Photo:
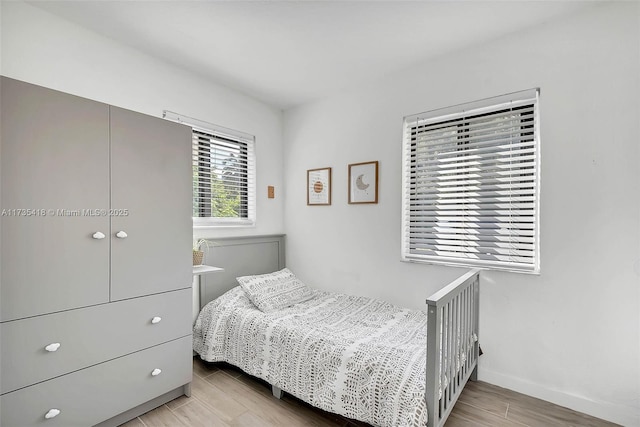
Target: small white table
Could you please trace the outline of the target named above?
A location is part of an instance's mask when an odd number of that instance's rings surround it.
[[[200,279],[201,275],[211,273],[224,271],[224,268],[217,267],[206,265],[200,265],[196,266],[193,266],[193,273],[194,279],[192,285],[193,289],[192,306],[192,323],[194,323],[199,313],[200,305],[200,285],[201,287]]]
[[[193,266],[193,274],[194,276],[208,273],[225,271],[224,270],[224,268],[217,267],[206,265],[199,265],[197,266]]]

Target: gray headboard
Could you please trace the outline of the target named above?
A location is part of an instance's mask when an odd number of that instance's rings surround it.
[[[224,268],[223,272],[204,274],[200,279],[200,308],[227,291],[238,285],[235,278],[239,276],[268,273],[279,270],[285,267],[285,235],[269,235],[267,236],[259,236],[228,238],[220,238],[210,239],[210,247],[206,250],[203,264]]]

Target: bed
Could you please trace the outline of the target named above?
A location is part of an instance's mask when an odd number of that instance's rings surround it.
[[[478,309],[479,271],[469,271],[427,299],[426,311],[404,309],[379,300],[311,289],[311,296],[292,305],[272,310],[260,310],[243,286],[234,287],[211,301],[204,300],[194,327],[194,350],[204,360],[211,362],[226,362],[270,383],[277,397],[283,390],[316,407],[377,426],[443,426],[468,378],[474,379],[477,370],[478,352]]]

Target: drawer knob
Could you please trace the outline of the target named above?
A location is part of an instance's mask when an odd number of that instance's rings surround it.
[[[46,419],[50,419],[55,417],[59,415],[62,412],[58,409],[50,409],[45,415],[45,417]]]
[[[157,368],[155,369],[151,372],[152,377],[153,376],[157,376],[162,373],[161,369]]]
[[[49,352],[54,352],[58,350],[61,345],[60,343],[51,343],[45,347],[45,350]]]
[[[116,237],[123,239],[127,237],[128,236],[126,232],[124,231],[119,231],[116,233]]]
[[[156,324],[160,322],[162,319],[161,317],[157,316],[156,316],[152,318],[151,322],[152,324]]]
[[[97,231],[99,232],[95,232],[92,236],[93,238],[98,240],[103,239],[106,237],[104,233]]]

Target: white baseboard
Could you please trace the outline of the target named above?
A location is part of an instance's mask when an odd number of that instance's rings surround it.
[[[580,396],[569,394],[565,392],[551,389],[542,386],[538,384],[528,382],[519,378],[508,376],[484,368],[478,370],[479,380],[505,388],[565,407],[602,419],[628,427],[640,427],[640,408],[636,408],[628,406],[618,405],[614,403],[601,401],[596,401]]]

